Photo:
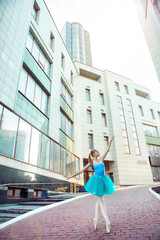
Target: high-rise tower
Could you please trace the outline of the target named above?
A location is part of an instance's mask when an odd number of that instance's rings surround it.
[[[133,0],[136,6],[137,13],[140,21],[143,32],[151,55],[159,81],[160,81],[160,0],[150,0]]]
[[[90,47],[90,37],[88,31],[84,30],[83,26],[81,24],[77,23],[72,23],[66,22],[62,30],[61,34],[64,41],[68,50],[73,61],[78,61],[90,66],[92,66],[91,45]]]

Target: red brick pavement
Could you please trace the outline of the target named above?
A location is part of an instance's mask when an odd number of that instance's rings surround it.
[[[77,239],[93,240],[112,239],[124,240],[126,239],[133,240],[137,239],[142,240],[150,239],[151,240],[160,240],[160,201],[148,191],[149,186],[132,188],[116,191],[113,195],[105,196],[105,201],[109,218],[111,222],[111,232],[109,235],[105,230],[105,223],[101,214],[97,231],[94,230],[93,221],[92,221],[94,214],[94,208],[96,200],[96,197],[91,195],[73,201],[44,211],[28,217],[4,228],[0,230],[0,240],[50,240],[54,239],[59,240],[64,239],[68,240]]]

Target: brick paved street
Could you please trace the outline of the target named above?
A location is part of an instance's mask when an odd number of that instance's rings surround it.
[[[132,188],[116,191],[113,195],[104,197],[108,213],[111,223],[111,233],[107,234],[105,230],[105,223],[101,215],[99,222],[98,230],[95,232],[92,220],[94,215],[94,208],[96,200],[96,197],[91,195],[64,204],[44,211],[28,217],[4,228],[0,230],[0,239],[7,240],[11,239],[14,240],[46,240],[59,239],[57,240],[66,239],[89,239],[93,240],[100,239],[127,239],[131,240],[139,239],[143,240],[147,239],[160,240],[160,201],[148,191],[149,186],[145,186],[141,187]]]

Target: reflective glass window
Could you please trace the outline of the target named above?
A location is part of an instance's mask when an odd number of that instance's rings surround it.
[[[42,91],[41,87],[37,84],[36,83],[35,94],[34,103],[40,110],[41,106],[42,92]]]
[[[66,119],[66,134],[69,135],[69,122],[67,118]]]
[[[51,65],[49,61],[46,59],[45,66],[45,73],[46,73],[49,78],[50,76],[50,65]]]
[[[59,145],[55,143],[54,159],[54,171],[59,172],[60,172],[60,146]]]
[[[129,86],[124,85],[125,93],[128,94],[129,94],[128,87]]]
[[[26,91],[26,97],[32,102],[33,102],[34,96],[35,86],[35,82],[31,76],[29,75],[28,74],[28,79]]]
[[[117,82],[115,82],[115,89],[116,91],[120,91],[119,87],[119,83]]]
[[[142,106],[139,106],[140,114],[142,116],[144,116],[143,110]]]
[[[101,105],[104,105],[104,97],[102,93],[100,93],[100,101]]]
[[[39,51],[39,46],[35,40],[34,38],[34,40],[32,52],[33,55],[36,60],[38,61],[39,57],[39,53],[40,49]]]
[[[20,76],[19,87],[19,89],[24,95],[25,93],[26,86],[28,74],[26,70],[23,68],[22,68]]]
[[[91,110],[87,110],[87,121],[90,125],[92,122],[92,114]]]
[[[18,136],[17,140],[16,153],[15,157],[26,162],[28,162],[29,154],[30,137],[31,131],[31,127],[28,123],[21,119],[20,119],[18,131]]]
[[[39,58],[39,62],[42,68],[44,69],[45,65],[45,56],[41,49],[40,48]]]
[[[90,89],[86,89],[86,101],[91,101],[90,94]]]
[[[55,146],[53,145],[55,145],[54,141],[51,140],[51,144],[50,147],[51,145],[50,149],[51,148],[50,152],[51,150],[50,156],[51,154],[50,159],[50,170],[53,170],[54,168],[54,154],[55,148],[54,150]]]
[[[41,152],[42,150],[41,155],[41,167],[48,169],[49,169],[50,152],[50,140],[47,136],[43,135],[42,138],[42,147],[40,148],[42,148]]]
[[[73,154],[72,157],[72,174],[76,173],[76,158]]]
[[[93,149],[93,134],[88,134],[89,145],[89,149]]]
[[[42,134],[36,129],[32,127],[31,139],[30,154],[30,161],[28,161],[32,164],[40,166],[38,165],[40,165],[40,161],[41,145],[41,140]]]
[[[66,152],[66,173],[67,175],[71,175],[71,154],[68,152]]]
[[[72,124],[69,120],[69,135],[72,139]]]
[[[102,113],[102,125],[103,127],[107,127],[106,114]]]
[[[48,101],[48,96],[43,90],[42,97],[42,102],[41,109],[43,113],[47,115]]]
[[[14,157],[15,146],[16,142],[17,131],[18,123],[18,117],[7,109],[5,108],[4,107],[3,117],[1,125],[0,134],[0,152],[9,156]]]
[[[77,173],[80,169],[79,164],[79,160],[76,156],[76,171]]]
[[[64,174],[66,173],[66,150],[65,149],[61,147],[61,173]]]
[[[63,113],[61,113],[61,118],[62,116],[61,123],[61,127],[64,132],[65,130],[65,117]]]

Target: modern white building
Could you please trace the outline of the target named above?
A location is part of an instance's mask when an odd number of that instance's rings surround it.
[[[133,0],[134,4],[135,4],[140,23],[149,49],[152,59],[159,81],[160,81],[160,0]]]
[[[79,62],[73,62],[44,1],[40,0],[26,2],[25,0],[15,2],[4,0],[0,3],[1,14],[0,33],[0,87],[0,202],[12,201],[17,198],[26,199],[45,195],[48,190],[70,191],[70,185],[64,175],[70,175],[77,171],[86,164],[88,155],[92,148],[97,148],[101,154],[105,151],[110,138],[113,134],[115,138],[105,162],[106,172],[114,181],[116,185],[150,184],[154,181],[160,181],[160,104],[152,101],[150,90],[137,85],[132,81],[115,73],[100,70]],[[81,185],[92,175],[94,171],[90,169],[71,181]]]
[[[78,61],[90,66],[92,66],[92,59],[91,50],[90,37],[89,32],[85,30],[81,24],[75,22],[73,23],[66,22],[62,30],[61,34],[64,41],[68,50],[73,61]]]
[[[153,180],[160,180],[160,137],[159,133],[160,129],[160,104],[156,103],[151,100],[151,94],[149,90],[141,86],[139,86],[129,79],[107,70],[102,71],[77,62],[75,64],[78,70],[79,74],[78,78],[75,81],[74,90],[75,88],[75,102],[77,110],[75,118],[75,128],[80,129],[78,141],[80,142],[79,148],[81,153],[80,157],[86,166],[89,149],[95,148],[99,150],[102,155],[112,135],[114,135],[115,139],[108,155],[105,160],[106,172],[114,181],[116,184],[121,185],[148,184],[153,182]],[[85,175],[85,182],[93,172],[90,168]]]

